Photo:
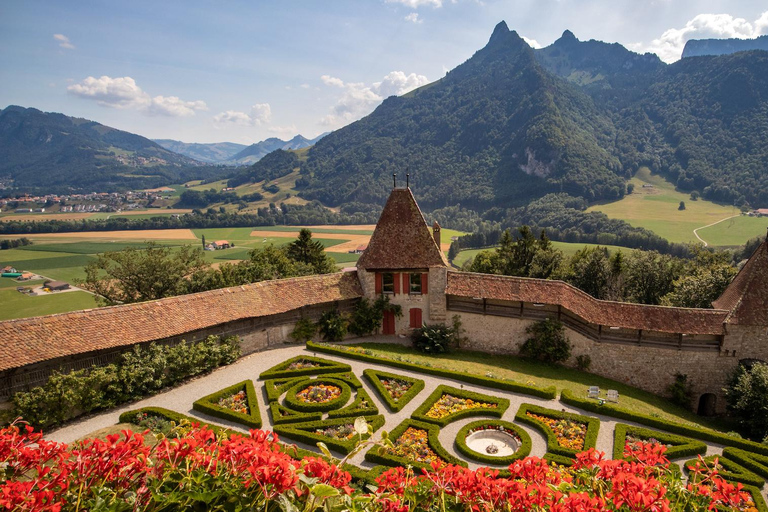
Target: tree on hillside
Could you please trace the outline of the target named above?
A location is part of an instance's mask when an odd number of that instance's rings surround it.
[[[674,281],[674,290],[662,297],[661,304],[665,305],[683,307],[710,308],[712,302],[721,295],[736,275],[737,269],[730,264],[728,252],[712,253],[704,249],[698,248],[694,259],[687,263],[682,276]]]
[[[312,239],[312,234],[309,229],[303,228],[300,232],[298,238],[287,246],[287,256],[292,260],[298,263],[303,263],[312,266],[315,273],[321,274],[334,272],[336,269],[334,260],[327,255],[324,251],[324,247],[322,243]]]
[[[748,436],[755,441],[760,441],[768,436],[768,391],[768,364],[760,362],[755,362],[751,364],[743,364],[738,367],[729,380],[728,387],[724,389],[728,409],[735,417]]]
[[[571,284],[591,295],[596,298],[603,299],[607,297],[610,287],[612,275],[608,252],[606,248],[600,246],[592,248],[586,247],[574,254],[571,260],[569,269],[567,273],[566,280]]]
[[[85,268],[86,279],[81,283],[84,288],[96,294],[104,305],[139,302],[173,296],[186,293],[186,277],[204,269],[207,265],[203,258],[202,252],[199,247],[184,246],[178,249],[159,245],[150,241],[145,249],[129,248],[121,251],[98,254],[96,260],[88,264]]]
[[[630,301],[645,304],[659,304],[663,296],[671,292],[674,288],[674,281],[682,274],[683,266],[682,261],[667,255],[662,255],[655,251],[635,251],[627,258],[625,275],[626,283],[626,288],[625,292]]]

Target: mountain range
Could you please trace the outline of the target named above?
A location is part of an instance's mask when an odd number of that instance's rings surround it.
[[[738,39],[734,38],[726,39],[692,39],[687,41],[683,49],[682,58],[709,55],[724,55],[742,51],[759,50],[768,51],[768,35],[764,35],[753,39]]]
[[[253,164],[268,154],[276,150],[296,150],[311,146],[328,134],[326,132],[313,139],[308,139],[299,134],[290,140],[284,141],[278,138],[269,138],[263,141],[250,145],[231,157],[230,161],[239,164]]]

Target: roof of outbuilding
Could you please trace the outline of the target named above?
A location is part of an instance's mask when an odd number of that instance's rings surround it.
[[[750,325],[768,325],[768,237],[758,247],[720,297],[712,303],[714,307],[731,311],[726,323]]]
[[[729,313],[723,310],[665,307],[599,300],[562,281],[502,276],[463,272],[449,271],[446,294],[464,297],[492,299],[558,305],[570,311],[590,323],[600,325],[660,332],[674,333],[724,335],[723,323]]]
[[[6,370],[75,354],[133,345],[139,343],[168,338],[233,321],[283,313],[305,306],[361,297],[362,291],[355,271],[269,281],[134,304],[123,305],[38,317],[0,322],[0,371]]]
[[[448,262],[434,238],[409,188],[392,189],[392,191],[366,249],[358,261],[357,268],[372,270],[418,269],[439,266],[448,266]]]

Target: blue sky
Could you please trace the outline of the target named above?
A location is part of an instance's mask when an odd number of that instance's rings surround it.
[[[387,95],[400,94],[437,79],[485,45],[495,25],[502,20],[533,44],[549,45],[567,28],[579,38],[618,42],[636,51],[654,51],[670,63],[678,58],[686,39],[709,37],[752,37],[768,33],[768,6],[752,0],[386,0],[181,1],[3,0],[0,4],[0,108],[15,104],[89,119],[152,138],[171,138],[188,142],[255,142],[273,136],[289,138],[298,133],[311,137],[342,126],[370,113]]]

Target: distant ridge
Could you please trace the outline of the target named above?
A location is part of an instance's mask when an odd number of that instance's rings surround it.
[[[726,39],[694,39],[687,41],[682,53],[682,58],[709,55],[725,55],[743,51],[758,50],[768,51],[768,35],[764,35],[753,39],[738,39],[734,38]]]
[[[202,162],[211,163],[222,163],[231,159],[233,156],[247,147],[247,145],[228,142],[212,143],[186,143],[179,141],[168,139],[154,139],[152,140],[166,149]]]
[[[310,140],[299,134],[290,140],[286,141],[273,137],[246,147],[231,157],[229,162],[241,165],[247,165],[252,164],[258,161],[269,153],[279,149],[286,150],[293,150],[300,149],[311,146],[328,134],[328,131],[315,138]]]

